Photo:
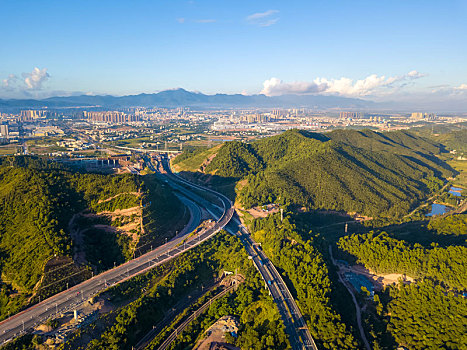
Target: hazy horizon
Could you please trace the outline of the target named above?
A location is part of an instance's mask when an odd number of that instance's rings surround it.
[[[426,103],[429,108],[453,105],[467,109],[467,67],[464,62],[467,52],[465,15],[467,10],[466,2],[454,1],[440,3],[436,1],[375,3],[371,1],[347,2],[335,1],[317,2],[297,1],[290,3],[271,1],[224,3],[212,1],[176,1],[165,3],[138,1],[128,3],[104,1],[96,2],[85,1],[75,4],[52,1],[44,1],[39,3],[13,2],[0,5],[6,15],[0,25],[2,29],[3,56],[0,68],[0,99],[42,98],[85,94],[122,96],[156,92],[179,88],[211,95],[215,93],[276,96],[285,94],[339,96],[382,102],[390,101],[404,105],[421,105]]]

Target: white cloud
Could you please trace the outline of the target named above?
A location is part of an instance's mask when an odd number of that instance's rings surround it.
[[[427,74],[421,73],[415,70],[411,70],[406,76],[410,79],[416,79],[421,78],[427,76]]]
[[[185,23],[186,19],[185,21],[185,18],[177,18],[177,20],[176,18],[177,22],[182,24]]]
[[[2,80],[3,87],[10,90],[16,88],[16,86],[18,81],[18,77],[14,74],[9,74],[7,78]]]
[[[395,81],[391,78],[386,79],[385,76],[378,76],[375,73],[361,80],[354,81],[351,79],[343,77],[339,79],[335,79],[329,80],[325,78],[319,78],[315,80],[323,84],[329,85],[325,92],[327,93],[348,96],[364,96],[369,95],[377,88],[391,84]]]
[[[41,69],[36,67],[29,73],[22,73],[21,78],[14,74],[10,74],[4,79],[0,85],[0,93],[3,98],[38,98],[44,95],[42,88],[44,83],[50,78],[47,68]],[[45,92],[46,95],[49,92]]]
[[[47,68],[40,69],[36,67],[35,67],[31,73],[23,73],[22,75],[27,88],[31,90],[38,90],[42,89],[42,84],[47,81],[50,76],[47,72]]]
[[[268,10],[268,11],[257,13],[252,14],[247,17],[247,20],[251,21],[265,18],[275,14],[279,12],[278,10]]]
[[[463,83],[458,86],[442,85],[431,87],[432,88],[431,93],[434,94],[442,95],[447,96],[458,96],[462,95],[467,94],[467,84]]]
[[[412,71],[404,75],[387,77],[383,75],[379,76],[375,74],[370,75],[366,78],[355,81],[345,77],[338,79],[317,78],[310,82],[296,82],[288,83],[276,78],[272,78],[264,82],[261,93],[270,96],[274,96],[286,94],[305,94],[316,93],[332,95],[338,95],[352,97],[362,97],[375,94],[385,95],[399,90],[408,84],[407,81],[411,81],[426,76],[426,75],[416,71]]]
[[[255,13],[246,17],[246,21],[250,23],[251,24],[256,25],[262,27],[267,27],[272,25],[278,22],[279,18],[276,15],[280,12],[277,10],[270,10],[263,12]]]
[[[272,78],[263,82],[263,88],[260,94],[264,94],[268,96],[276,96],[286,94],[304,94],[317,93],[325,91],[328,87],[326,83],[312,82],[296,82],[286,83],[281,80],[277,78]]]
[[[467,98],[467,84],[463,83],[459,85],[460,86],[441,88],[443,89],[439,89],[436,91],[432,91],[435,92],[441,92],[447,95],[461,97],[465,98],[466,96]]]

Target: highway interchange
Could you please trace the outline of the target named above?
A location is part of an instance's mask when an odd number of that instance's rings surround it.
[[[31,331],[36,326],[64,312],[72,310],[92,297],[112,285],[122,282],[147,271],[157,265],[161,264],[208,239],[223,229],[239,237],[244,245],[249,256],[265,281],[265,285],[268,289],[278,307],[286,328],[293,349],[317,349],[299,309],[284,282],[274,266],[264,253],[253,241],[248,231],[234,215],[235,211],[230,200],[223,195],[210,189],[191,183],[171,172],[167,157],[163,155],[157,160],[159,167],[154,167],[148,155],[145,159],[151,169],[170,186],[181,195],[182,202],[189,207],[191,214],[196,216],[179,235],[167,243],[139,257],[96,276],[49,298],[5,320],[0,323],[0,345],[25,332]],[[200,233],[195,239],[185,240],[187,234],[197,227],[201,218],[199,206],[210,213],[216,220],[214,226]],[[199,195],[200,191],[218,199],[216,204]],[[164,175],[159,171],[161,167],[166,170]]]

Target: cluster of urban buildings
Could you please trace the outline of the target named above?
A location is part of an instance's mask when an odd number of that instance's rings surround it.
[[[74,151],[90,149],[94,146],[94,144],[87,142],[86,142],[81,139],[75,140],[77,139],[67,138],[56,142],[57,146],[65,148],[70,151]]]
[[[136,122],[140,121],[139,115],[133,114],[128,114],[123,112],[115,111],[83,111],[83,115],[84,119],[86,119],[90,122],[103,122],[113,124],[119,124]]]
[[[361,113],[357,112],[341,111],[339,114],[339,118],[350,119],[356,119],[360,118],[360,114]]]
[[[21,127],[17,122],[13,121],[9,122],[10,121],[5,121],[0,119],[0,144],[3,144],[8,143],[13,141],[17,141],[20,136]]]
[[[433,113],[413,112],[415,113],[411,113],[410,119],[419,120],[435,120],[437,119],[437,115]]]
[[[370,113],[365,113],[354,111],[315,111],[308,109],[275,109],[271,111],[256,112],[252,113],[251,111],[234,112],[218,116],[217,120],[210,127],[212,131],[223,132],[232,132],[250,130],[262,133],[287,130],[293,128],[319,130],[330,130],[336,128],[343,128],[352,126],[382,130],[406,129],[418,122],[431,122],[441,120],[436,114],[415,112],[410,114],[389,114],[377,115]],[[458,120],[455,118],[447,117],[445,120]]]
[[[137,137],[141,130],[163,131],[166,126],[187,128],[201,132],[208,130],[214,135],[239,132],[268,134],[294,128],[316,130],[331,130],[335,128],[356,127],[389,130],[408,128],[421,123],[442,121],[453,122],[463,118],[442,117],[426,112],[375,114],[352,110],[329,109],[324,111],[307,108],[283,108],[263,109],[259,108],[241,109],[195,110],[186,107],[172,108],[163,108],[157,107],[149,108],[137,107],[108,110],[98,107],[91,108],[74,108],[57,110],[49,109],[36,109],[18,110],[14,113],[0,113],[0,143],[19,142],[28,138],[51,136],[59,137],[69,134],[71,130],[84,126],[82,131],[86,130],[91,133],[89,140],[98,142],[115,141]],[[199,139],[192,135],[171,135],[167,140],[187,141]]]

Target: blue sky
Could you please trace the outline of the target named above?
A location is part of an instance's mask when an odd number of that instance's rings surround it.
[[[181,87],[206,93],[265,93],[271,95],[286,93],[321,93],[382,100],[411,98],[422,99],[433,94],[440,98],[458,97],[467,91],[467,1],[391,0],[365,1],[351,0],[275,1],[241,1],[237,0],[193,1],[162,0],[158,1],[103,1],[10,1],[0,0],[0,97],[42,97],[72,93],[105,93],[118,95],[155,92],[166,89]]]

